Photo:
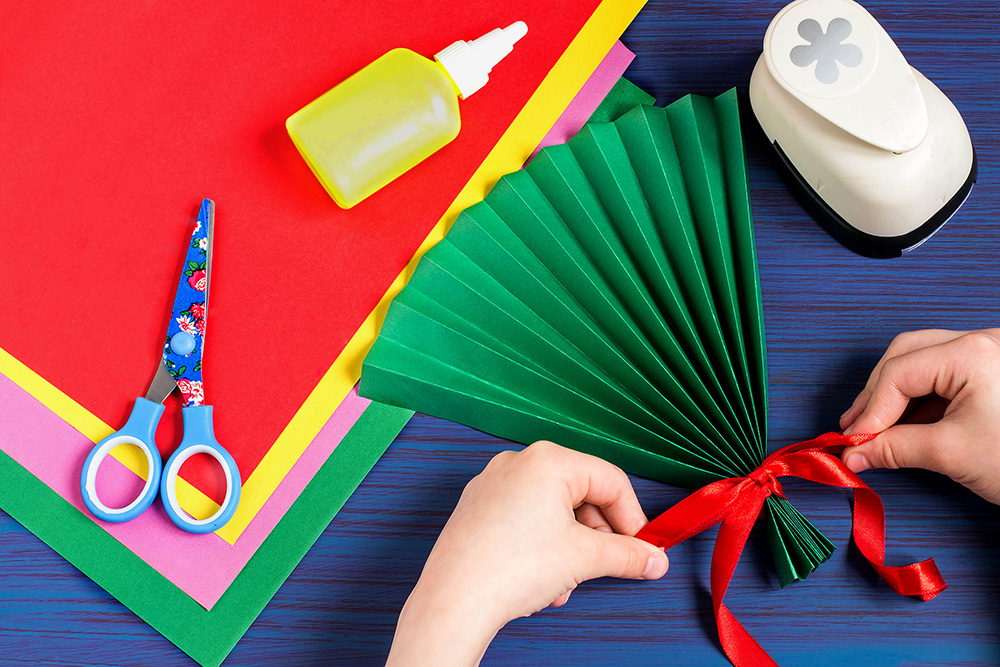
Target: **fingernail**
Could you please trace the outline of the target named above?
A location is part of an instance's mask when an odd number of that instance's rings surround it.
[[[854,431],[854,427],[856,423],[856,421],[855,421],[843,430],[843,434],[846,435],[851,435]]]
[[[668,560],[666,554],[660,551],[658,551],[650,554],[647,564],[641,578],[648,580],[658,579],[666,574],[668,567]]]
[[[865,456],[859,453],[856,453],[851,455],[846,459],[845,464],[852,472],[859,473],[872,468]]]

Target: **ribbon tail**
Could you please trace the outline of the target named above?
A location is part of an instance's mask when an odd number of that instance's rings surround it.
[[[749,496],[727,516],[720,527],[714,549],[711,570],[711,588],[719,638],[725,653],[735,667],[778,667],[776,662],[763,649],[722,602],[753,526],[761,511],[767,495],[760,493]]]
[[[775,661],[767,654],[723,603],[716,611],[716,619],[720,641],[726,655],[735,667],[779,667]]]
[[[896,592],[902,595],[915,596],[927,602],[948,587],[933,558],[903,566],[885,566],[885,540],[884,507],[878,495],[866,485],[853,488],[855,500],[854,506],[853,537],[861,552],[884,581]]]

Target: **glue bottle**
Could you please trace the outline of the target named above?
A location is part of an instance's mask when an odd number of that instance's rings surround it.
[[[344,208],[350,208],[387,184],[456,138],[460,130],[459,99],[464,99],[487,84],[492,68],[511,52],[515,43],[528,32],[524,22],[516,22],[508,27],[494,30],[471,42],[457,41],[435,55],[432,61],[408,49],[398,48],[390,51],[303,108],[287,119],[286,130],[307,163],[337,204]]]

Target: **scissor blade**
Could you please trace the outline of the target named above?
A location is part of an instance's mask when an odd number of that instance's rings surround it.
[[[169,394],[179,387],[174,378],[163,363],[160,363],[145,396],[146,399],[157,403],[163,403]]]
[[[202,362],[207,316],[215,206],[212,200],[204,199],[201,206],[196,226],[187,249],[185,263],[178,285],[164,347],[163,366],[176,383],[184,398],[185,407],[204,404],[202,381]]]

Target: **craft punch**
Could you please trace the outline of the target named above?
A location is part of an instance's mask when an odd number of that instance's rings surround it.
[[[930,81],[908,63],[888,34],[869,12],[854,0],[796,0],[782,9],[771,22],[764,37],[763,52],[752,73],[749,90],[751,106],[773,150],[779,170],[791,188],[821,226],[835,239],[857,254],[879,258],[896,257],[921,245],[957,211],[969,194],[977,177],[977,158],[966,125],[952,102]]]

